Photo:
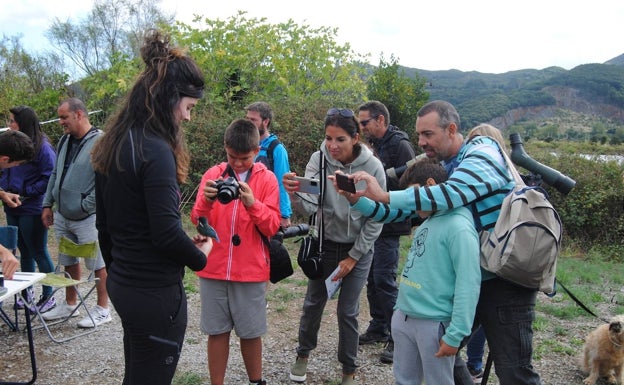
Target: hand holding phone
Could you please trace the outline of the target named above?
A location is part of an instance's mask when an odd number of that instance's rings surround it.
[[[356,188],[353,179],[350,179],[348,175],[340,173],[336,173],[335,175],[336,177],[336,181],[339,189],[347,192],[355,194],[356,192]]]
[[[294,177],[299,183],[299,187],[298,191],[300,192],[312,194],[320,194],[320,181],[317,179],[296,176]]]

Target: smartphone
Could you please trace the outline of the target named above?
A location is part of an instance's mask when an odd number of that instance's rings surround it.
[[[345,191],[352,193],[356,193],[356,189],[354,181],[347,176],[349,175],[339,173],[337,175],[336,173],[336,178],[337,184],[339,189]]]
[[[303,177],[295,176],[295,178],[299,183],[299,192],[307,193],[312,194],[320,194],[320,181],[317,179]]]

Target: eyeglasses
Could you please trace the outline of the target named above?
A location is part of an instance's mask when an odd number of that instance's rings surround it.
[[[332,108],[327,111],[327,116],[329,117],[338,114],[342,117],[347,118],[353,118],[355,114],[351,110],[343,108]]]
[[[359,123],[362,127],[366,127],[366,126],[370,121],[375,120],[379,117],[372,117],[370,118],[365,120],[361,120]]]

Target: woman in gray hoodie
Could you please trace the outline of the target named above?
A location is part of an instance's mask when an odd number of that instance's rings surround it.
[[[301,382],[306,380],[307,363],[310,352],[316,347],[319,329],[324,308],[329,299],[324,280],[336,270],[336,279],[342,279],[337,306],[337,313],[339,333],[338,358],[342,365],[342,385],[357,384],[354,378],[358,348],[358,322],[360,294],[366,282],[372,260],[374,243],[381,231],[383,224],[370,220],[356,211],[352,211],[348,201],[338,193],[327,176],[334,176],[337,171],[347,174],[362,170],[375,176],[380,184],[385,188],[386,182],[383,166],[368,147],[360,140],[359,124],[352,110],[333,108],[328,111],[325,121],[325,138],[318,151],[312,155],[306,167],[305,177],[318,179],[325,178],[322,182],[325,191],[321,194],[323,201],[319,207],[318,195],[299,193],[295,173],[284,174],[283,182],[290,195],[293,209],[306,215],[317,214],[317,218],[322,218],[324,231],[322,260],[324,275],[323,279],[309,280],[300,321],[296,363],[290,369],[290,379]],[[323,163],[326,171],[320,170]],[[322,156],[325,160],[321,163]]]

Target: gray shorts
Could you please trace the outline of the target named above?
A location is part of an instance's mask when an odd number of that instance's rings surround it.
[[[77,221],[67,219],[57,212],[54,212],[54,227],[57,243],[62,235],[78,244],[82,244],[92,242],[98,240],[98,233],[95,225],[96,215],[92,215],[82,220]],[[65,254],[59,254],[59,263],[64,266],[69,266],[79,263],[81,259],[84,259],[86,267],[90,270],[99,270],[106,267],[100,250],[98,245],[96,258],[82,258],[71,257]]]
[[[233,328],[240,339],[254,339],[267,333],[266,306],[266,282],[235,282],[200,278],[201,317],[200,324],[201,331],[208,335],[217,335],[230,332]]]

